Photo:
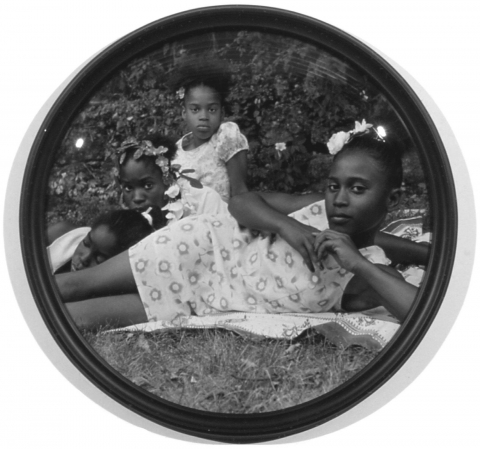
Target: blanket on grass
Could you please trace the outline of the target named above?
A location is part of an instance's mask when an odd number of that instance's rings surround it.
[[[180,317],[172,321],[163,321],[149,322],[108,331],[113,332],[125,331],[130,332],[158,332],[176,329],[208,329],[219,328],[233,331],[239,334],[255,338],[294,339],[309,331],[319,333],[323,335],[334,344],[345,347],[353,345],[360,345],[369,349],[379,350],[385,347],[400,327],[400,323],[382,307],[359,313],[307,313],[260,314],[240,312],[232,312],[213,314],[206,316],[190,316]],[[384,230],[398,236],[418,241],[429,241],[430,236],[422,232],[422,221],[418,216],[393,222]],[[424,270],[419,267],[408,267],[402,274],[407,281],[418,286],[423,278]]]

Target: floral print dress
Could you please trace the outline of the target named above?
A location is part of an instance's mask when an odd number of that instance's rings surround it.
[[[192,134],[190,133],[181,138],[177,143],[177,153],[173,163],[181,165],[182,169],[193,169],[196,171],[189,175],[197,179],[204,185],[212,188],[218,192],[224,201],[228,202],[230,195],[230,183],[226,167],[226,163],[235,155],[241,151],[248,150],[249,146],[246,138],[240,131],[237,125],[232,122],[226,122],[221,124],[216,133],[211,137],[209,141],[191,150],[185,151],[183,147],[187,140],[191,138]]]
[[[340,304],[344,289],[353,275],[338,265],[333,257],[328,257],[321,267],[317,266],[314,273],[310,272],[299,253],[280,237],[274,238],[255,236],[248,230],[240,227],[231,214],[189,216],[152,234],[129,250],[131,268],[149,321],[172,320],[180,316],[195,314],[201,316],[220,312],[235,311],[261,313],[310,312],[341,311]],[[324,201],[319,201],[291,214],[295,219],[321,230],[328,228],[325,210]],[[371,262],[386,264],[390,262],[379,247],[371,246],[360,251]]]

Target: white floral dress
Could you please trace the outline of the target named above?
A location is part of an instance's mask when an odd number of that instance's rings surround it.
[[[173,163],[181,165],[182,169],[192,169],[196,171],[189,175],[199,180],[202,184],[210,187],[217,191],[224,201],[228,202],[230,195],[230,183],[226,167],[226,163],[236,154],[249,148],[247,139],[240,131],[237,125],[232,122],[226,122],[221,125],[215,134],[211,137],[209,141],[191,150],[185,151],[183,148],[184,143],[193,135],[190,133],[181,138],[177,143],[177,153]]]
[[[341,311],[340,304],[344,289],[353,274],[340,267],[331,256],[326,260],[322,269],[318,266],[313,274],[309,271],[299,253],[278,236],[274,239],[255,237],[246,229],[242,229],[230,214],[213,216],[207,215],[190,216],[152,234],[129,250],[131,268],[149,321],[172,320],[180,316],[195,314],[200,316],[221,312],[233,311],[265,313]],[[319,201],[290,215],[304,223],[322,230],[328,227],[323,201]],[[379,247],[374,246],[360,250],[365,257],[375,263],[388,264],[389,260]]]

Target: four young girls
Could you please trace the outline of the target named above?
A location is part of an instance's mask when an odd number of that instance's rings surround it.
[[[189,216],[155,232],[130,249],[91,269],[57,276],[58,286],[72,316],[79,326],[92,327],[108,324],[120,326],[161,319],[169,320],[193,313],[200,315],[216,312],[237,310],[270,313],[293,312],[359,311],[382,305],[400,320],[404,319],[414,300],[417,289],[404,281],[396,271],[387,266],[389,261],[382,250],[375,245],[380,225],[388,210],[396,206],[400,198],[401,160],[394,147],[382,139],[368,125],[364,124],[354,131],[345,134],[344,147],[335,157],[328,180],[328,189],[324,201],[319,194],[295,196],[277,193],[267,194],[248,192],[232,197],[229,206],[231,214]],[[276,239],[255,237],[248,229],[254,229],[274,234]],[[402,243],[397,248],[411,250]]]

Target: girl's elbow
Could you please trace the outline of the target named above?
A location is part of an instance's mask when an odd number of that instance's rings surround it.
[[[228,210],[234,217],[237,212],[239,207],[240,202],[239,201],[239,197],[237,196],[233,196],[229,199],[228,206]]]

